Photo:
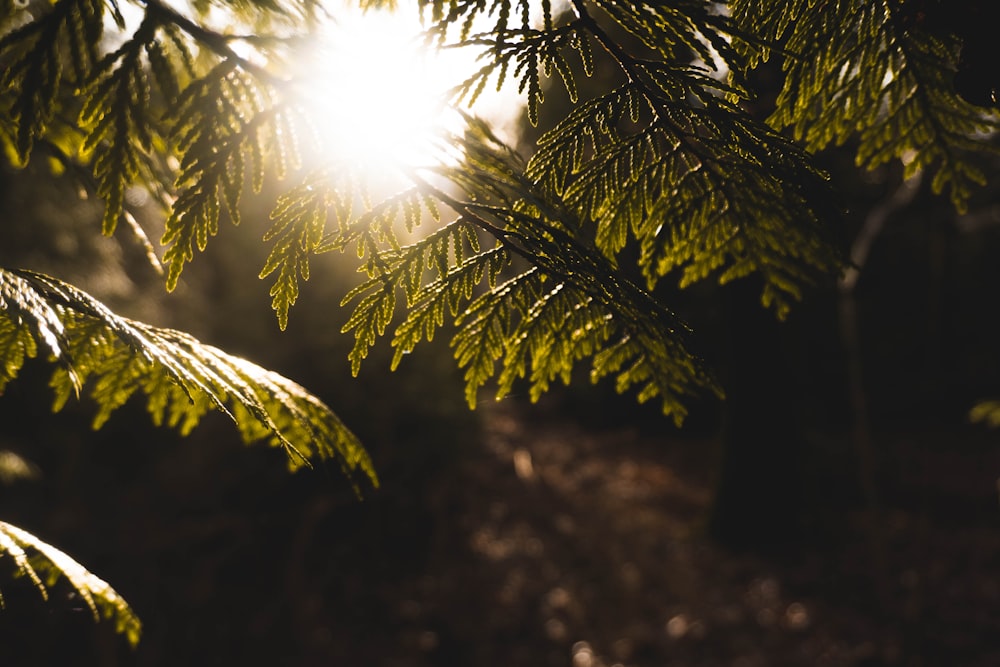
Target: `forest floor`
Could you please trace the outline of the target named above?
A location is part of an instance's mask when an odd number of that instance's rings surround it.
[[[424,667],[995,667],[1000,664],[1000,514],[996,486],[1000,463],[1000,435],[967,427],[896,427],[875,433],[880,465],[880,510],[876,515],[848,489],[858,486],[853,468],[833,465],[848,441],[814,435],[810,460],[824,461],[798,514],[811,520],[796,539],[739,550],[723,548],[705,535],[714,490],[715,446],[711,437],[690,437],[640,419],[598,424],[590,415],[508,402],[477,409],[478,425],[441,433],[404,427],[415,438],[378,453],[383,486],[360,503],[352,497],[335,470],[286,474],[281,452],[239,446],[225,422],[201,430],[204,441],[180,443],[165,431],[136,445],[131,420],[114,421],[87,443],[71,441],[82,430],[75,421],[37,441],[36,460],[47,477],[9,492],[5,517],[54,541],[113,583],[141,615],[146,632],[135,652],[58,588],[44,602],[28,583],[5,582],[6,611],[0,611],[0,666],[69,664],[105,667],[180,665]],[[436,452],[429,444],[444,433],[455,441]]]
[[[988,667],[1000,665],[1000,519],[996,493],[1000,456],[994,434],[958,441],[951,432],[900,433],[880,437],[883,459],[894,468],[883,487],[879,513],[856,503],[824,508],[817,516],[816,537],[777,548],[732,552],[703,537],[713,489],[710,441],[664,442],[664,438],[632,427],[584,428],[576,420],[508,406],[488,411],[483,453],[465,460],[431,502],[436,520],[424,570],[386,591],[385,606],[394,607],[400,639],[393,649],[358,646],[362,665],[538,665],[595,667],[615,665],[725,667],[894,665]]]

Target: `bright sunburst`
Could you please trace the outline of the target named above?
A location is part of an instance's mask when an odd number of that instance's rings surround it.
[[[435,138],[448,129],[457,130],[457,113],[446,108],[446,92],[467,77],[475,68],[472,57],[455,51],[437,52],[421,43],[419,23],[415,16],[383,11],[362,12],[341,7],[333,11],[333,19],[305,65],[302,93],[309,112],[331,156],[359,166],[370,174],[378,175],[399,165],[415,166],[441,161]]]

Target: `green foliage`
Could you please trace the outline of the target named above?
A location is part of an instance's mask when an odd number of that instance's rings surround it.
[[[273,247],[259,276],[262,280],[277,271],[277,277],[270,291],[273,308],[277,314],[280,327],[283,331],[287,327],[289,309],[299,297],[298,278],[309,280],[309,257],[320,250],[327,236],[327,221],[329,214],[333,214],[339,229],[343,230],[353,213],[355,192],[352,172],[347,169],[330,174],[329,170],[322,169],[307,175],[300,185],[281,196],[271,214],[273,224],[264,237],[264,242],[273,242]]]
[[[64,578],[90,609],[95,621],[106,619],[114,623],[117,632],[124,635],[132,646],[138,643],[141,633],[141,623],[124,599],[107,583],[87,570],[68,555],[25,531],[0,520],[0,556],[11,558],[16,574],[29,579],[43,597],[48,600],[48,591],[60,578]],[[0,610],[3,606],[3,598],[0,594]]]
[[[289,164],[297,164],[297,150],[294,131],[287,116],[279,110],[262,108],[266,101],[250,76],[240,71],[232,61],[225,61],[184,90],[169,115],[183,155],[176,184],[180,190],[167,221],[162,243],[169,246],[163,260],[168,264],[167,287],[171,290],[177,285],[184,263],[193,259],[193,247],[204,250],[210,236],[216,235],[222,203],[235,225],[239,223],[239,202],[244,186],[245,174],[249,173],[252,189],[258,193],[262,187],[265,175],[265,156],[273,154],[275,174],[282,178]],[[205,107],[205,98],[218,101],[215,107]]]
[[[985,400],[975,405],[970,412],[970,421],[984,423],[991,427],[1000,427],[1000,400]]]
[[[998,150],[985,139],[1000,130],[1000,113],[969,104],[955,92],[954,77],[963,45],[955,34],[939,34],[936,26],[926,24],[910,6],[916,3],[898,0],[815,2],[807,0],[788,0],[767,4],[745,0],[732,1],[732,14],[746,32],[759,36],[759,42],[743,46],[750,54],[749,67],[768,58],[773,48],[758,49],[760,43],[782,46],[785,81],[770,122],[777,128],[791,128],[794,136],[811,152],[858,136],[857,165],[869,168],[900,158],[909,177],[923,169],[933,173],[932,186],[937,194],[947,189],[954,206],[962,212],[975,187],[986,183],[986,174],[974,163],[974,154]]]
[[[811,285],[833,279],[844,265],[833,240],[840,214],[833,189],[809,153],[853,139],[859,165],[869,168],[900,159],[908,176],[925,169],[960,211],[984,177],[975,155],[993,152],[998,112],[973,106],[955,94],[953,78],[964,46],[962,36],[925,24],[914,0],[789,0],[758,2],[572,0],[560,15],[549,0],[419,0],[432,44],[477,49],[482,66],[468,80],[456,82],[454,103],[474,101],[487,86],[513,84],[525,95],[528,120],[537,125],[551,78],[566,90],[571,106],[525,161],[471,116],[463,135],[448,137],[457,162],[402,170],[405,188],[382,198],[336,155],[311,155],[309,174],[299,173],[299,136],[304,133],[295,78],[295,54],[323,8],[312,0],[197,0],[183,10],[158,0],[136,3],[143,17],[133,27],[114,0],[57,0],[28,8],[0,0],[0,147],[10,163],[19,167],[40,153],[104,201],[103,233],[130,219],[129,190],[140,187],[166,208],[162,240],[169,290],[227,219],[238,225],[246,192],[261,193],[268,177],[297,179],[279,194],[264,241],[272,248],[259,277],[273,279],[270,292],[280,328],[285,328],[314,253],[355,250],[362,278],[343,300],[354,307],[343,329],[356,337],[349,359],[355,374],[372,346],[389,333],[396,365],[421,342],[447,331],[472,406],[484,384],[495,381],[499,398],[525,383],[533,399],[586,362],[594,381],[612,377],[619,391],[635,390],[639,401],[659,399],[663,412],[681,423],[691,394],[723,392],[691,347],[689,327],[653,293],[666,280],[685,288],[709,279],[722,284],[754,274],[762,279],[761,303],[783,318]],[[143,394],[153,422],[188,431],[213,408],[231,415],[246,441],[265,440],[286,450],[293,468],[313,456],[336,458],[349,475],[375,476],[359,442],[327,407],[291,381],[176,332],[121,318],[78,289],[37,273],[0,269],[0,392],[30,358],[43,353],[55,363],[56,406],[83,392],[97,403],[96,427],[132,396]],[[775,53],[781,57],[784,86],[766,123],[748,110],[757,103],[748,81]],[[2,545],[24,575],[42,581],[16,554],[39,546],[3,523]],[[358,0],[366,8],[396,7],[391,0]]]
[[[519,378],[528,379],[531,396],[536,400],[556,378],[568,384],[575,363],[589,357],[594,381],[613,374],[620,391],[638,386],[640,401],[660,397],[664,411],[680,422],[686,412],[682,398],[701,390],[720,391],[700,362],[685,346],[687,328],[674,314],[618,272],[610,261],[593,248],[579,242],[570,231],[580,226],[564,203],[535,186],[524,174],[523,164],[482,124],[474,121],[464,137],[452,140],[464,149],[465,159],[459,167],[437,169],[439,175],[464,188],[465,198],[452,197],[422,178],[413,176],[424,194],[434,196],[459,214],[455,221],[403,248],[388,233],[387,219],[380,215],[375,234],[369,216],[363,216],[333,244],[336,248],[355,238],[362,253],[378,253],[365,267],[369,278],[345,297],[345,303],[357,299],[355,310],[343,330],[353,330],[357,341],[351,355],[355,373],[368,348],[384,333],[395,313],[397,291],[405,295],[406,315],[393,333],[394,366],[422,339],[431,339],[448,318],[457,326],[452,342],[459,365],[465,369],[467,400],[474,407],[478,388],[497,375],[499,399],[509,393]],[[511,268],[516,274],[500,282],[500,275]],[[394,207],[397,216],[405,207]]]
[[[540,28],[530,27],[527,3],[429,2],[430,32],[443,42],[455,27],[459,44],[482,48],[483,68],[457,88],[457,98],[476,97],[491,77],[514,79],[527,97],[528,119],[536,123],[544,76],[557,74],[576,106],[566,118],[544,136],[526,166],[478,126],[454,142],[465,149],[465,161],[455,169],[437,169],[432,175],[460,188],[466,196],[456,200],[418,174],[410,174],[417,187],[455,211],[457,219],[418,242],[401,248],[382,220],[378,232],[353,232],[370,278],[347,296],[359,300],[345,328],[354,332],[357,343],[351,357],[355,371],[370,346],[387,330],[398,308],[397,291],[405,295],[405,315],[393,335],[395,362],[450,319],[457,330],[453,339],[458,364],[466,369],[467,399],[474,405],[477,388],[496,374],[499,397],[510,392],[516,379],[526,378],[535,399],[557,378],[567,381],[576,362],[590,357],[593,380],[614,374],[619,391],[637,386],[640,400],[660,396],[664,412],[680,421],[684,417],[683,397],[701,390],[721,391],[685,344],[686,327],[674,314],[624,277],[616,265],[632,242],[639,248],[638,268],[651,290],[662,277],[678,271],[682,287],[714,275],[722,283],[754,273],[764,276],[763,302],[783,317],[808,284],[834,273],[841,264],[828,236],[839,215],[824,176],[814,168],[805,152],[744,112],[737,103],[749,94],[712,73],[718,59],[734,70],[737,54],[723,35],[728,20],[700,1],[672,7],[599,3],[608,16],[647,47],[654,57],[631,55],[581,3],[573,3],[576,16],[559,25],[547,9]],[[576,77],[594,72],[596,43],[626,81],[595,99],[578,101]],[[493,29],[472,35],[473,22],[484,16],[494,17]],[[680,58],[700,56],[704,65],[683,65]],[[580,73],[564,54],[576,50]],[[361,215],[355,229],[368,229],[371,220]],[[480,250],[477,233],[493,240]],[[520,25],[512,28],[510,16],[520,13]]]
[[[87,0],[58,0],[49,7],[26,8],[7,2],[0,5],[0,147],[13,165],[23,165],[40,152],[105,201],[102,233],[112,234],[123,216],[129,217],[128,189],[140,186],[171,210],[164,233],[168,288],[175,286],[185,262],[216,232],[222,206],[235,223],[246,172],[252,188],[260,190],[266,170],[279,174],[295,161],[294,131],[283,111],[268,103],[272,74],[245,61],[230,47],[233,40],[156,1],[143,4],[143,18],[133,31],[116,3]],[[291,468],[307,464],[312,457],[335,459],[356,485],[360,476],[376,482],[370,460],[355,436],[323,403],[290,380],[200,342],[186,334],[118,317],[89,295],[52,278],[31,272],[0,269],[0,392],[40,350],[57,365],[51,381],[58,409],[73,395],[85,393],[98,405],[93,424],[97,429],[132,396],[143,393],[152,421],[189,432],[209,410],[219,410],[233,418],[245,442],[263,441],[286,450]],[[138,622],[123,601],[105,584],[58,551],[14,527],[1,524],[0,552],[13,558],[18,572],[31,578],[44,594],[43,580],[64,574],[95,612],[112,618],[133,644],[138,638]],[[221,8],[242,17],[246,26],[293,26],[315,17],[317,6],[311,2],[240,1],[196,3],[192,10],[201,18]],[[105,25],[117,26],[121,38],[104,39]]]
[[[51,11],[6,33],[0,40],[0,53],[4,66],[0,73],[0,88],[3,92],[2,107],[10,122],[4,137],[9,143],[5,151],[20,163],[26,162],[37,138],[44,136],[60,109],[60,92],[65,83],[64,69],[71,69],[69,85],[81,86],[97,58],[96,48],[103,30],[103,2],[88,0],[61,0],[55,3]],[[15,10],[8,6],[0,26],[7,24]]]
[[[494,32],[487,36],[478,36],[465,40],[467,44],[484,45],[488,47],[491,59],[456,89],[458,102],[468,97],[468,104],[473,104],[482,92],[490,79],[495,76],[497,80],[497,89],[501,89],[510,72],[517,83],[519,92],[526,93],[528,117],[532,124],[537,124],[539,105],[544,101],[542,75],[549,76],[554,72],[558,74],[571,99],[575,102],[577,98],[576,78],[570,63],[563,53],[567,48],[577,51],[585,74],[592,74],[593,56],[587,33],[580,30],[578,26],[570,24],[557,29],[535,30],[525,27],[512,31]],[[510,40],[513,35],[518,36],[515,41]]]
[[[0,357],[5,361],[0,381],[4,384],[15,377],[27,357],[35,356],[40,344],[57,365],[51,381],[56,396],[55,408],[60,409],[71,396],[86,392],[99,408],[92,424],[98,428],[137,391],[146,395],[147,408],[154,423],[178,427],[183,434],[191,430],[208,410],[221,410],[235,421],[245,442],[264,440],[287,451],[291,468],[307,465],[311,457],[336,459],[350,477],[360,473],[376,481],[370,460],[357,439],[322,402],[286,378],[202,343],[182,332],[152,326],[115,315],[94,298],[54,278],[31,272],[0,269]]]
[[[838,261],[824,235],[837,211],[832,205],[817,206],[827,196],[821,175],[812,169],[802,153],[776,135],[746,119],[733,123],[741,114],[721,97],[705,91],[724,88],[701,71],[643,67],[658,90],[651,94],[644,81],[631,83],[582,105],[542,138],[526,172],[596,228],[595,246],[612,259],[634,238],[641,248],[640,267],[651,289],[661,277],[680,267],[682,287],[719,272],[720,284],[759,271],[766,279],[763,301],[783,316],[813,276],[834,271]],[[663,103],[675,92],[679,100],[696,95],[705,106],[668,108]],[[741,169],[731,168],[735,152],[741,151]],[[626,133],[619,128],[623,123],[641,126]]]

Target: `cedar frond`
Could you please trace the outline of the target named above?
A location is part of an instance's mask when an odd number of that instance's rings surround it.
[[[511,25],[512,15],[516,13],[519,20],[516,25],[525,30],[530,29],[531,7],[530,0],[501,0],[419,0],[418,4],[422,15],[430,14],[431,25],[427,32],[443,44],[448,38],[449,32],[454,28],[458,28],[458,39],[465,40],[470,35],[474,24],[492,18],[493,26],[490,32],[497,35],[506,33]],[[550,0],[543,0],[543,7],[547,15],[551,16]]]
[[[442,278],[451,272],[452,261],[460,265],[465,254],[463,248],[467,245],[473,254],[479,251],[478,239],[460,219],[406,247],[400,247],[391,226],[397,219],[396,213],[404,209],[402,201],[413,201],[414,191],[407,196],[390,198],[391,204],[384,209],[377,207],[360,219],[367,222],[360,233],[359,254],[368,254],[369,260],[362,268],[369,276],[367,280],[350,291],[342,300],[342,305],[360,299],[348,321],[342,327],[342,333],[354,331],[355,343],[349,355],[355,376],[359,371],[361,363],[379,336],[383,335],[395,315],[397,287],[405,293],[407,307],[427,298],[422,286],[424,275],[433,269]],[[411,323],[411,328],[426,330],[429,340],[433,333],[430,321],[424,321],[420,328]],[[414,344],[401,346],[404,352],[408,352],[419,339],[412,341],[412,331],[407,338]],[[457,287],[450,284],[446,288],[453,290]]]
[[[136,182],[157,180],[148,164],[153,141],[153,131],[149,110],[150,84],[142,54],[152,49],[156,39],[157,25],[148,13],[135,35],[116,51],[105,56],[97,67],[80,112],[80,125],[86,136],[82,148],[83,154],[90,154],[98,195],[106,201],[101,231],[107,236],[113,233],[124,210],[126,189]],[[161,71],[158,80],[166,75]]]
[[[907,20],[900,3],[883,0],[876,2],[842,1],[818,4],[802,0],[786,0],[762,13],[760,3],[739,0],[733,3],[733,15],[747,31],[755,31],[792,53],[783,62],[785,83],[770,121],[777,128],[789,128],[810,152],[842,143],[852,136],[860,138],[856,163],[869,169],[892,160],[902,160],[907,177],[922,169],[933,173],[932,188],[938,194],[947,188],[953,205],[962,212],[975,187],[986,183],[986,176],[972,159],[975,153],[996,153],[998,149],[983,139],[1000,131],[1000,112],[972,106],[955,93],[953,79],[962,43],[954,36],[932,34],[931,29]],[[770,55],[768,48],[753,55],[751,64]]]
[[[688,328],[676,315],[622,275],[606,257],[575,235],[584,226],[572,218],[572,209],[566,201],[540,190],[514,168],[517,164],[491,134],[468,133],[463,144],[480,168],[478,180],[488,192],[498,192],[518,181],[521,205],[491,208],[479,203],[484,198],[481,192],[470,192],[469,210],[488,219],[497,238],[514,254],[534,265],[539,277],[518,283],[522,288],[511,292],[511,285],[491,289],[470,312],[492,312],[493,331],[502,316],[508,331],[502,359],[504,367],[499,380],[501,395],[530,365],[531,394],[537,398],[554,378],[566,379],[572,366],[582,358],[593,357],[592,378],[597,380],[613,371],[601,368],[598,354],[606,342],[631,338],[648,373],[639,398],[661,397],[663,411],[681,421],[685,412],[680,398],[706,390],[719,391],[700,360],[687,349]],[[514,297],[514,307],[498,311],[484,306],[494,293]],[[624,390],[639,382],[639,375],[619,374],[618,388]],[[491,153],[495,156],[492,163],[481,156]],[[470,331],[483,329],[478,323]],[[524,285],[535,285],[525,292]]]
[[[219,220],[223,207],[235,225],[240,221],[239,203],[247,175],[255,192],[262,188],[266,167],[270,166],[278,178],[285,176],[285,170],[296,166],[298,151],[292,121],[284,109],[272,104],[267,89],[250,75],[240,69],[234,60],[222,60],[209,73],[189,84],[167,115],[181,158],[176,183],[179,193],[167,220],[161,242],[168,246],[163,260],[168,266],[167,289],[175,288],[185,263],[193,259],[194,249],[204,250],[210,237],[217,233]]]
[[[592,67],[588,34],[573,23],[556,29],[536,30],[525,29],[511,30],[501,33],[486,33],[472,36],[456,45],[462,47],[475,45],[486,49],[479,58],[487,62],[475,73],[454,89],[456,103],[466,102],[471,107],[492,78],[496,77],[496,89],[500,90],[506,82],[509,73],[517,82],[519,92],[526,93],[528,117],[532,125],[537,124],[539,106],[544,99],[541,75],[549,77],[557,73],[571,100],[576,103],[578,96],[575,73],[564,52],[568,49],[576,51],[586,72]]]
[[[801,151],[770,130],[749,120],[725,99],[726,87],[696,69],[644,66],[640,78],[579,106],[539,141],[539,148],[528,164],[526,175],[569,206],[581,219],[594,223],[596,247],[613,260],[632,238],[640,245],[639,265],[650,288],[671,271],[681,269],[680,284],[686,286],[715,274],[722,283],[757,271],[766,278],[762,301],[783,317],[806,285],[836,270],[839,261],[825,238],[835,213],[823,175],[814,169]]]
[[[462,306],[469,303],[473,297],[476,289],[486,276],[488,288],[495,288],[497,277],[502,269],[509,263],[509,255],[502,246],[497,246],[488,251],[480,252],[456,265],[433,281],[416,289],[415,282],[410,287],[413,291],[407,316],[395,330],[391,344],[395,349],[392,365],[393,370],[397,367],[405,354],[410,353],[421,340],[431,341],[437,329],[444,325],[447,317],[458,318],[464,312]]]
[[[342,332],[354,331],[355,346],[350,355],[355,374],[368,350],[384,332],[394,315],[397,288],[404,293],[408,310],[405,320],[396,329],[392,343],[396,350],[392,364],[393,368],[423,339],[432,340],[436,329],[444,324],[447,316],[456,317],[473,295],[474,290],[485,276],[492,285],[507,257],[499,248],[482,251],[473,225],[461,217],[409,246],[379,252],[377,265],[381,270],[343,297],[345,304],[359,298],[352,316],[343,327]],[[435,276],[427,281],[428,274]]]
[[[55,409],[59,409],[72,396],[85,392],[99,407],[92,424],[98,429],[116,409],[138,392],[146,395],[148,409],[155,424],[167,424],[187,433],[209,409],[223,411],[235,421],[246,443],[262,440],[286,450],[291,468],[307,465],[310,458],[335,459],[352,479],[360,473],[375,482],[371,461],[355,436],[321,401],[290,380],[203,343],[182,332],[155,327],[115,315],[93,297],[53,278],[32,272],[0,270],[1,297],[0,358],[6,360],[0,380],[5,383],[15,376],[24,357],[34,354],[41,339],[53,360],[59,362],[50,381],[55,393]]]
[[[721,64],[732,67],[740,56],[728,43],[733,24],[708,2],[692,0],[667,7],[660,3],[598,3],[607,14],[658,54],[655,60],[640,58],[623,49],[579,1],[572,4],[578,18],[562,28],[529,33],[540,44],[555,43],[560,35],[598,44],[621,70],[627,82],[604,94],[580,103],[553,129],[543,136],[524,174],[543,190],[549,204],[567,209],[546,214],[548,223],[563,227],[568,219],[576,219],[577,235],[591,227],[596,247],[613,263],[632,238],[640,248],[639,267],[650,288],[673,269],[680,269],[682,287],[715,274],[722,283],[758,271],[766,277],[762,300],[783,317],[807,284],[836,272],[841,262],[828,242],[829,226],[838,215],[823,174],[814,169],[806,153],[748,115],[735,103],[749,94],[734,82],[725,82],[711,71]],[[505,48],[516,54],[520,47],[497,37],[482,57],[499,62]],[[511,182],[506,189],[525,192],[523,185]],[[702,64],[679,64],[694,55]],[[529,117],[533,97],[529,88]]]
[[[495,286],[487,293],[479,297],[466,308],[457,323],[459,328],[452,340],[456,360],[460,368],[465,368],[466,398],[470,408],[475,406],[478,400],[478,389],[495,375],[497,361],[505,358],[516,314],[528,312],[543,292],[544,275],[536,268],[532,268]],[[511,361],[505,365],[509,369],[507,377],[512,379],[518,369],[523,367]],[[497,398],[501,398],[511,391],[509,383],[498,387]]]
[[[277,277],[270,290],[272,305],[282,331],[287,327],[289,309],[296,302],[299,292],[298,278],[309,280],[309,257],[319,251],[327,235],[327,219],[332,210],[340,233],[345,231],[351,219],[354,206],[354,192],[350,171],[346,169],[337,173],[338,179],[323,169],[309,174],[299,186],[282,194],[271,214],[272,225],[265,235],[263,240],[274,244],[258,277],[262,279],[276,272]]]
[[[10,91],[9,107],[3,110],[10,117],[13,127],[10,133],[14,141],[9,146],[13,157],[21,164],[27,163],[36,140],[44,134],[63,101],[60,94],[62,85],[68,77],[75,87],[82,85],[93,63],[97,58],[96,49],[103,31],[104,3],[99,0],[57,0],[49,11],[0,37],[0,90]],[[72,72],[67,78],[65,71],[67,64]]]
[[[359,187],[361,199],[365,200],[365,210],[354,217],[346,217],[342,214],[338,214],[338,229],[327,235],[318,249],[322,251],[333,250],[343,250],[354,243],[357,247],[357,257],[369,259],[363,268],[369,276],[375,275],[382,269],[374,263],[377,259],[372,253],[378,244],[385,244],[395,249],[400,248],[400,231],[411,235],[424,219],[425,214],[435,221],[441,218],[435,201],[416,187],[410,187],[385,197],[373,205],[365,188]],[[340,201],[346,202],[346,194],[354,190],[352,185],[349,190],[341,190]],[[350,210],[344,209],[349,215]],[[397,228],[402,223],[402,229]]]
[[[595,4],[624,29],[640,40],[645,47],[667,62],[687,62],[698,60],[710,67],[715,67],[717,60],[730,67],[736,62],[738,57],[727,36],[731,33],[730,19],[719,11],[719,3],[708,0],[681,0],[668,3],[651,1],[623,2],[612,0],[596,0]],[[579,13],[584,14],[581,3],[574,3]]]
[[[595,380],[614,373],[622,390],[638,384],[642,401],[660,395],[664,410],[680,421],[685,413],[680,397],[703,390],[718,391],[702,364],[686,347],[687,326],[649,294],[619,275],[608,259],[573,235],[580,227],[564,201],[535,187],[523,174],[523,162],[480,123],[474,120],[464,138],[454,138],[463,149],[466,160],[454,168],[442,167],[435,172],[465,190],[466,198],[458,201],[415,175],[416,185],[459,213],[458,219],[414,244],[400,248],[377,243],[376,273],[345,297],[345,303],[357,300],[354,313],[343,330],[355,332],[354,369],[394,318],[398,291],[406,297],[407,308],[393,336],[394,366],[423,339],[431,339],[435,331],[450,321],[456,329],[452,341],[458,366],[465,369],[466,399],[474,407],[478,388],[497,375],[498,397],[508,394],[518,379],[525,378],[535,400],[557,379],[567,381],[576,362],[592,357],[592,376]],[[608,344],[624,345],[633,340],[626,350],[632,354],[628,368],[614,367],[597,356]],[[516,267],[513,277],[501,277],[510,267]],[[480,235],[493,239],[492,245],[483,245]]]
[[[13,318],[9,319],[5,317],[0,319],[0,396],[2,394],[6,385],[16,377],[20,369],[28,358],[33,358],[37,356],[38,350],[37,344],[28,327],[23,325]],[[6,306],[8,300],[0,295],[0,305]]]
[[[298,26],[315,20],[317,16],[328,10],[320,0],[191,0],[190,4],[199,17],[207,17],[214,11],[221,10],[233,16],[256,22],[263,28],[273,24]],[[153,4],[158,4],[159,0],[153,0]]]
[[[90,609],[95,621],[105,619],[114,623],[116,632],[125,636],[132,646],[138,644],[141,633],[141,623],[128,604],[109,584],[87,570],[83,566],[63,552],[24,530],[0,520],[0,556],[9,556],[17,574],[30,580],[44,599],[48,599],[48,591],[60,578],[64,578]],[[3,605],[3,598],[0,594],[0,609]]]

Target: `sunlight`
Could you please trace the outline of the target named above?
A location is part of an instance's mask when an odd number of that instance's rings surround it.
[[[343,7],[333,11],[333,18],[304,68],[303,95],[305,103],[331,157],[359,166],[371,175],[380,175],[401,166],[417,166],[438,163],[446,158],[436,140],[444,131],[461,129],[460,116],[445,105],[447,91],[472,73],[476,67],[472,54],[456,51],[438,52],[424,45],[420,38],[421,27],[416,17],[402,12],[372,11],[363,13],[356,9]]]

